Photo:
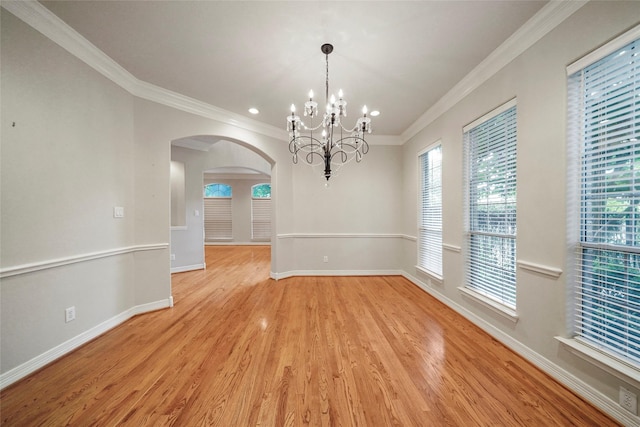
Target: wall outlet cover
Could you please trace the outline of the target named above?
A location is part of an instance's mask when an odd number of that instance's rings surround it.
[[[67,323],[71,321],[75,320],[75,306],[71,306],[73,307],[66,308],[65,311],[65,322]]]
[[[632,392],[628,390],[623,387],[620,387],[619,392],[619,402],[622,407],[630,412],[635,415],[637,415],[637,396]]]

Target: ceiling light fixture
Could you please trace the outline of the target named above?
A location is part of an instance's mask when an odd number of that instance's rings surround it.
[[[365,133],[371,133],[371,120],[367,115],[367,109],[366,104],[362,110],[362,117],[358,118],[355,125],[351,130],[346,128],[341,124],[341,119],[346,116],[346,102],[343,98],[343,91],[339,90],[337,99],[333,94],[329,98],[329,66],[328,57],[334,47],[330,44],[322,44],[321,51],[325,54],[326,64],[325,96],[326,108],[321,123],[314,127],[312,118],[318,115],[318,104],[313,99],[313,91],[309,91],[309,100],[304,103],[304,116],[310,116],[310,125],[306,126],[295,113],[295,105],[291,104],[291,113],[287,118],[287,129],[290,138],[289,149],[293,156],[293,163],[297,165],[299,154],[308,165],[324,164],[324,176],[328,182],[332,174],[332,165],[337,168],[354,159],[359,163],[362,159],[363,155],[368,153],[369,146],[365,139]]]
[[[248,109],[248,112],[254,115],[255,115],[259,114],[259,110],[256,108],[253,107]]]

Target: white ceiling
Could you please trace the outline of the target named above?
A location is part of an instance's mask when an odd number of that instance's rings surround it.
[[[283,129],[290,104],[295,103],[300,109],[310,88],[318,95],[320,104],[324,103],[325,59],[319,48],[325,41],[334,44],[334,51],[329,57],[330,91],[335,92],[342,87],[348,103],[349,123],[356,118],[362,105],[382,113],[372,121],[374,133],[382,135],[400,135],[447,92],[545,5],[546,1],[326,1],[146,1],[42,1],[45,6],[133,75],[139,79],[223,109]],[[250,107],[257,107],[261,113],[255,117],[247,112]]]

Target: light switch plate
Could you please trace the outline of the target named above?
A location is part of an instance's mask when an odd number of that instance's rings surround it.
[[[124,216],[124,207],[114,207],[114,218],[123,218]]]

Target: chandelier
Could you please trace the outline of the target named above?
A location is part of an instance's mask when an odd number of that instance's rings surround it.
[[[365,133],[371,133],[371,119],[367,117],[367,109],[366,104],[362,110],[362,117],[358,118],[354,127],[350,129],[343,127],[342,120],[346,115],[346,102],[340,89],[337,99],[333,94],[329,98],[329,64],[328,57],[334,47],[330,44],[322,44],[321,51],[325,54],[326,64],[325,96],[326,110],[320,123],[314,126],[312,119],[318,115],[318,103],[313,100],[313,91],[309,91],[309,100],[304,103],[304,115],[309,117],[309,126],[305,125],[295,113],[296,109],[294,104],[291,105],[291,113],[287,118],[287,129],[290,138],[289,150],[293,155],[293,163],[297,164],[300,155],[308,165],[324,165],[324,175],[328,183],[332,173],[332,165],[337,168],[354,159],[359,163],[364,155],[369,151],[369,146],[365,139]]]

